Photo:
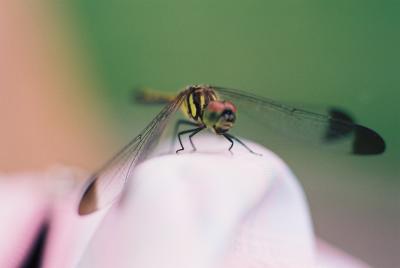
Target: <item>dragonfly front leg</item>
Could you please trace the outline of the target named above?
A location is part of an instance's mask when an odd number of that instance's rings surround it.
[[[236,137],[227,133],[223,133],[225,134],[222,134],[225,138],[231,142],[231,147],[230,145],[229,150],[232,154],[231,148],[232,149],[234,144],[234,140],[241,144],[244,147],[251,153],[259,156],[263,156],[262,155],[255,152],[249,148],[246,144]]]
[[[231,137],[226,134],[223,134],[224,137],[229,141],[230,141],[231,144],[229,148],[229,152],[232,154],[234,153],[230,150],[233,148],[234,142]]]

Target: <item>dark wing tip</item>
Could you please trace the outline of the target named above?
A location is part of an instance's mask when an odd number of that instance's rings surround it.
[[[78,211],[79,215],[86,215],[91,213],[97,210],[98,209],[97,202],[97,192],[96,181],[98,180],[93,180],[86,189],[82,196],[82,197],[79,204]]]
[[[331,118],[329,127],[327,132],[325,136],[325,141],[332,141],[340,139],[354,133],[354,137],[353,144],[352,153],[358,155],[372,155],[381,154],[385,151],[386,147],[385,142],[381,136],[376,132],[366,127],[355,124],[355,120],[347,113],[343,110],[335,107],[329,110],[329,114]],[[336,124],[339,122],[346,123],[344,124]]]
[[[342,109],[337,107],[331,107],[329,110],[329,115],[335,119],[348,122],[354,123],[354,120],[351,115]]]
[[[355,130],[355,137],[353,143],[353,149],[352,153],[360,155],[370,155],[381,154],[386,150],[386,145],[384,139],[376,132],[366,127],[360,126],[358,125]]]
[[[331,107],[328,112],[331,119],[327,131],[325,135],[325,141],[329,141],[328,142],[340,139],[346,136],[352,132],[352,128],[347,127],[341,128],[340,127],[340,131],[338,134],[338,128],[337,123],[338,121],[347,123],[354,124],[354,119],[347,113],[343,110],[339,108],[335,107]]]

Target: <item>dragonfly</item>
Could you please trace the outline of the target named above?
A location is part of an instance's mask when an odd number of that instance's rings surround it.
[[[135,167],[147,158],[174,115],[181,109],[187,120],[178,120],[175,126],[174,134],[178,139],[180,147],[175,153],[179,153],[185,150],[182,141],[182,136],[186,134],[194,151],[197,149],[192,139],[197,133],[208,129],[213,133],[225,138],[230,144],[226,149],[231,152],[235,143],[239,143],[250,153],[262,157],[237,137],[229,133],[237,122],[239,117],[238,106],[242,109],[241,113],[248,114],[249,118],[260,126],[265,126],[268,131],[274,132],[289,139],[308,144],[323,145],[345,138],[350,139],[350,146],[346,146],[344,150],[348,153],[356,155],[375,155],[382,154],[386,148],[384,140],[378,133],[370,128],[357,124],[346,114],[338,110],[332,110],[330,114],[326,115],[308,111],[278,102],[267,98],[254,95],[245,91],[209,85],[191,85],[186,87],[175,96],[161,96],[144,91],[137,95],[138,100],[146,103],[167,103],[151,122],[134,138],[89,178],[79,202],[78,213],[84,215],[92,213],[114,202],[122,192],[125,185]],[[194,128],[178,132],[179,126],[183,124],[189,125]]]

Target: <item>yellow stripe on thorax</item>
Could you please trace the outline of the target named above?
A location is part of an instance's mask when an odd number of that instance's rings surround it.
[[[203,109],[205,105],[205,96],[202,94],[200,97],[200,105],[201,109]]]
[[[195,118],[197,113],[197,109],[195,103],[194,104],[193,94],[190,94],[189,99],[189,103],[191,112],[191,116],[194,118]]]

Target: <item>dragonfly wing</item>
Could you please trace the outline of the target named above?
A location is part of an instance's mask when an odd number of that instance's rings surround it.
[[[87,185],[79,203],[78,211],[80,215],[89,214],[113,202],[121,192],[125,184],[127,179],[131,174],[134,167],[146,158],[151,149],[164,130],[169,120],[172,116],[179,108],[186,93],[184,90],[175,99],[165,106],[161,112],[151,121],[143,131],[124,147],[97,172],[90,177]]]
[[[366,127],[354,123],[352,119],[345,114],[339,111],[331,111],[329,115],[323,115],[292,107],[263,97],[259,97],[239,90],[218,87],[214,87],[220,98],[231,101],[237,106],[239,119],[243,113],[252,118],[253,121],[259,124],[263,124],[271,132],[280,136],[309,144],[321,145],[326,144],[343,139],[350,139],[351,145],[350,147],[345,148],[346,152],[362,155],[379,154],[385,152],[385,143],[382,137],[376,132]]]

